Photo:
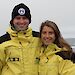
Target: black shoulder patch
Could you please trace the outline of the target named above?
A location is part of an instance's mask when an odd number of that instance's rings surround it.
[[[69,52],[67,51],[59,51],[61,52],[57,52],[56,55],[58,55],[64,59],[65,60],[66,59],[71,60],[71,56]]]
[[[72,60],[74,64],[75,62],[75,53],[73,52],[71,56],[71,60]]]
[[[39,32],[33,31],[32,32],[33,37],[39,37]]]
[[[0,37],[0,44],[6,41],[11,40],[9,33],[5,32],[7,33],[1,36]]]

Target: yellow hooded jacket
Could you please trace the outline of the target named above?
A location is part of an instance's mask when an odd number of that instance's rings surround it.
[[[41,46],[40,50],[40,54],[39,59],[40,57],[39,68],[39,75],[75,75],[75,64],[74,64],[69,60],[65,59],[67,60],[65,60],[60,56],[55,53],[60,52],[63,50],[60,48],[56,46],[58,45],[52,44],[50,45],[46,48],[42,46]]]
[[[38,75],[38,72],[36,60],[36,52],[37,48],[38,38],[32,36],[32,29],[30,28],[26,29],[28,30],[24,32],[19,32],[13,31],[13,30],[9,28],[8,31],[9,35],[10,33],[11,40],[3,43],[1,44],[0,45],[0,75]]]

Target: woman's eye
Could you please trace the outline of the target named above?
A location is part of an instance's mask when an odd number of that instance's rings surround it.
[[[49,32],[49,34],[54,34],[54,32]]]
[[[46,34],[46,32],[41,32],[44,34]]]

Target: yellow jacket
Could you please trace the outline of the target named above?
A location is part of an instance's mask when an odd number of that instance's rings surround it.
[[[36,61],[36,52],[37,48],[38,38],[32,37],[32,32],[31,28],[28,28],[27,31],[23,32],[20,32],[16,33],[18,32],[11,30],[9,27],[8,33],[10,34],[11,40],[3,43],[1,44],[0,45],[0,70],[1,74],[0,75],[38,75],[38,68],[37,70],[38,67]]]
[[[66,59],[65,61],[61,56],[60,56],[55,53],[63,51],[62,50],[62,49],[58,47],[54,44],[52,44],[50,45],[46,48],[42,46],[41,45],[40,52],[41,52],[39,56],[40,61],[39,62],[39,75],[75,75],[75,66],[71,61]]]

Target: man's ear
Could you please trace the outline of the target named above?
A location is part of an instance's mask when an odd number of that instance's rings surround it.
[[[13,20],[10,20],[10,24],[13,25]]]

